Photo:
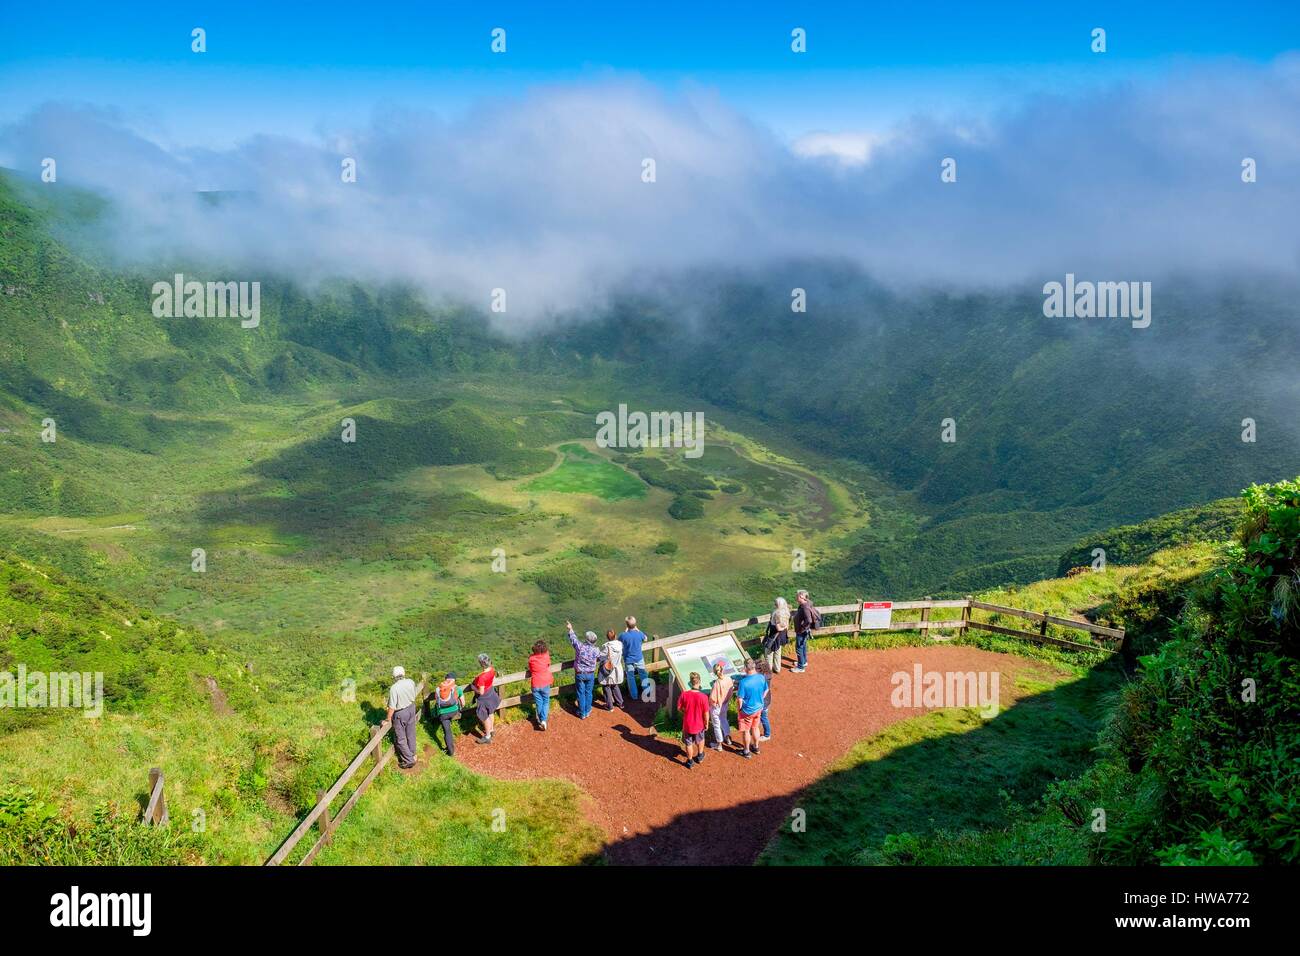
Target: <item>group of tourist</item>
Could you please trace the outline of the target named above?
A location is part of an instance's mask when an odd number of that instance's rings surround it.
[[[716,661],[707,694],[702,688],[703,678],[698,672],[690,672],[687,686],[678,699],[687,769],[702,762],[705,747],[719,752],[729,747],[747,759],[760,753],[759,744],[771,738],[770,713],[772,677],[781,672],[783,655],[793,627],[796,658],[792,673],[804,673],[808,667],[808,641],[813,630],[821,626],[821,617],[805,590],[799,590],[793,612],[784,597],[776,597],[758,659],[745,659],[741,676],[731,678],[726,661]],[[593,710],[598,685],[605,708],[630,707],[636,700],[653,700],[652,682],[645,665],[643,645],[647,638],[637,625],[636,617],[628,616],[622,633],[607,629],[603,643],[593,630],[579,638],[571,622],[566,622],[566,639],[573,650],[578,719],[587,719]],[[456,673],[447,673],[426,700],[429,716],[440,724],[447,755],[456,754],[452,725],[465,708],[464,694],[473,690],[475,712],[482,732],[474,741],[480,745],[492,744],[495,715],[501,704],[494,667],[488,654],[479,654],[480,671],[468,685],[459,686]],[[415,729],[419,712],[416,686],[401,667],[395,667],[387,702],[387,717],[392,724],[398,765],[407,770],[415,765]],[[536,727],[546,732],[555,680],[548,642],[539,639],[533,646],[527,664]],[[734,699],[740,740],[732,738],[729,714]]]

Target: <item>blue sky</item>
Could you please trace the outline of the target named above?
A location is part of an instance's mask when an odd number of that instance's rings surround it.
[[[453,115],[484,99],[520,94],[532,86],[634,75],[670,90],[698,86],[717,91],[729,104],[791,139],[814,130],[874,129],[913,113],[991,112],[1034,91],[1064,92],[1152,75],[1189,61],[1236,59],[1264,63],[1300,43],[1300,2],[1131,2],[889,3],[661,2],[649,3],[131,3],[8,4],[0,28],[0,121],[13,119],[46,100],[82,101],[115,107],[134,125],[172,143],[221,147],[259,130],[305,135],[319,127],[360,122],[377,106],[419,107]],[[1109,51],[1102,57],[1089,52],[1089,33],[1097,25],[1107,30]],[[808,30],[808,54],[789,52],[790,30],[797,25]],[[489,31],[498,25],[508,31],[508,53],[489,52]],[[208,31],[208,53],[190,53],[190,30],[199,25]]]

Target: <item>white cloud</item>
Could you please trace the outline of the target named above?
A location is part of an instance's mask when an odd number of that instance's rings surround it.
[[[838,161],[847,166],[861,166],[870,161],[873,151],[889,139],[888,133],[857,131],[835,132],[818,131],[805,134],[794,141],[792,148],[795,155],[805,158],[816,158],[827,157]]]
[[[312,142],[268,133],[223,151],[170,148],[134,132],[112,111],[64,104],[44,105],[0,131],[0,156],[9,165],[35,172],[43,156],[58,157],[60,182],[103,190],[117,201],[113,248],[125,260],[145,264],[216,259],[252,278],[271,270],[306,281],[335,276],[411,281],[431,293],[485,306],[492,287],[509,290],[509,322],[524,322],[557,310],[588,310],[612,287],[666,271],[715,265],[759,268],[773,260],[823,257],[852,260],[887,281],[992,284],[1058,278],[1066,271],[1112,278],[1146,278],[1165,270],[1296,270],[1300,260],[1295,214],[1300,202],[1300,70],[1293,58],[1266,67],[1224,66],[1174,74],[1165,80],[1065,98],[1036,98],[976,128],[919,117],[888,131],[813,133],[792,145],[706,93],[670,95],[633,80],[535,89],[523,97],[490,101],[451,122],[428,112],[378,112],[365,128],[331,131]],[[191,196],[202,185],[239,191],[241,197],[214,207]],[[1249,155],[1259,163],[1259,183],[1240,183],[1240,161]],[[341,157],[356,157],[359,182],[340,182]],[[940,160],[958,159],[958,183],[940,183]],[[641,182],[642,159],[656,160],[658,182]]]

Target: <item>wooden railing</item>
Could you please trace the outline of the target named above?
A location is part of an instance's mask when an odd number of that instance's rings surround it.
[[[335,828],[351,811],[361,796],[392,757],[393,749],[384,747],[384,738],[392,722],[386,718],[380,725],[371,728],[371,739],[359,752],[330,788],[319,795],[318,802],[266,862],[267,866],[276,866],[282,863],[311,827],[319,822],[320,836],[299,865],[309,865],[323,846],[329,843]],[[332,819],[329,814],[329,806],[369,757],[373,757],[373,767]],[[416,689],[416,701],[421,700],[427,682],[422,680]]]
[[[966,598],[960,599],[892,602],[892,611],[919,611],[919,617],[893,620],[885,627],[867,628],[866,632],[937,631],[956,631],[958,635],[932,635],[937,640],[951,639],[974,629],[1061,647],[1115,653],[1123,647],[1125,630]],[[384,737],[392,723],[386,720],[371,729],[371,738],[329,789],[319,793],[318,801],[266,862],[268,866],[281,865],[314,824],[319,828],[319,837],[298,865],[309,865],[323,847],[329,843],[333,833],[393,756],[393,749],[384,747]],[[663,649],[683,642],[768,624],[770,613],[731,621],[644,642],[645,670],[655,672],[670,667]],[[860,616],[863,601],[818,608],[822,616],[853,614],[855,619],[848,623],[826,625],[811,632],[814,638],[863,633]],[[369,757],[374,764],[334,817],[330,815],[330,805]],[[1118,642],[1113,646],[1082,643],[1047,634],[1049,626],[1086,632],[1095,638]],[[971,612],[982,611],[997,617],[1015,617],[1039,624],[1035,632],[975,619]],[[493,686],[497,688],[529,680],[527,671],[496,676]],[[518,706],[526,699],[523,693],[502,698],[501,709]],[[574,669],[573,660],[552,664],[551,673],[559,674]],[[551,697],[573,688],[572,683],[561,686],[557,680],[550,688]],[[932,611],[959,611],[958,616],[933,619]],[[760,636],[739,640],[743,648],[761,643]],[[422,701],[427,682],[422,680],[417,689],[416,701]],[[161,776],[157,784],[161,795]]]

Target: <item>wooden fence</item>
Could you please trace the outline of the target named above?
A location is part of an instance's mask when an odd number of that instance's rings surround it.
[[[826,625],[811,632],[814,638],[879,631],[920,631],[941,642],[975,629],[1060,647],[1116,653],[1124,646],[1125,630],[966,598],[960,599],[892,602],[892,612],[920,612],[916,617],[891,619],[887,626],[863,629],[860,617],[863,601],[818,608],[823,617],[851,614],[854,619],[847,623]],[[329,789],[321,792],[317,803],[266,862],[268,866],[281,865],[314,824],[320,835],[298,865],[309,865],[394,754],[392,748],[383,745],[391,723],[387,720],[371,729],[371,738]],[[768,624],[770,613],[731,621],[644,642],[645,669],[652,673],[670,667],[664,648],[684,642]],[[334,816],[330,815],[330,806],[369,757],[373,765]],[[1048,627],[1085,632],[1094,637],[1115,645],[1071,641],[1048,633]],[[497,676],[493,686],[499,688],[528,681],[527,671]],[[1039,625],[1034,631],[1009,627],[994,621],[1006,617],[1022,619]],[[501,709],[519,706],[530,694],[519,693],[502,699]],[[574,669],[573,660],[551,664],[551,671],[557,674]],[[555,682],[549,690],[554,698],[574,685]],[[739,640],[743,648],[762,643],[758,634]],[[428,680],[420,680],[416,700],[422,701]],[[978,620],[972,615],[976,611],[987,613],[993,620]],[[669,681],[668,707],[672,706],[673,681]],[[933,617],[935,611],[958,615]],[[161,796],[161,774],[157,792]]]

